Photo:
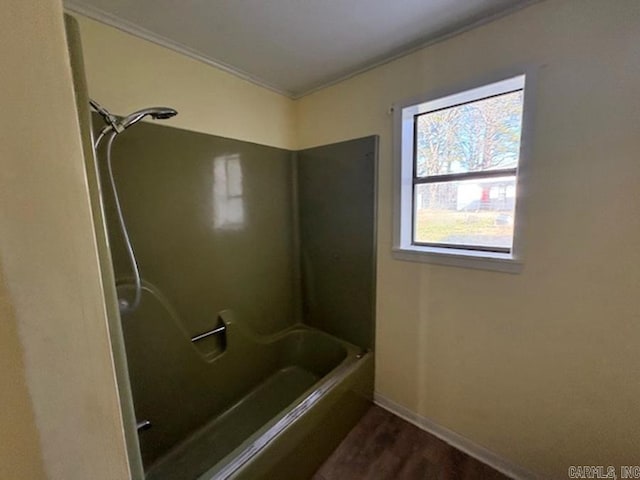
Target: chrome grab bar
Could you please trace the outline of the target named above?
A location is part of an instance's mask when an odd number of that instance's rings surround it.
[[[191,338],[191,342],[194,343],[199,341],[216,334],[222,333],[226,331],[226,326],[224,325],[220,325],[222,326],[217,327],[212,330],[203,333],[195,336]]]

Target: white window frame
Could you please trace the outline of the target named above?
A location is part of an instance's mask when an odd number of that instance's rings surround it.
[[[395,259],[461,267],[500,271],[511,273],[520,273],[523,263],[522,252],[527,168],[526,167],[530,134],[529,126],[532,112],[532,101],[531,88],[533,76],[531,69],[519,69],[518,71],[478,82],[470,86],[433,93],[393,104],[394,132],[394,233],[392,254]],[[513,243],[509,253],[474,250],[461,248],[414,245],[412,235],[413,210],[414,126],[414,117],[419,114],[468,102],[472,102],[522,88],[524,94],[519,163],[516,174],[516,196]]]

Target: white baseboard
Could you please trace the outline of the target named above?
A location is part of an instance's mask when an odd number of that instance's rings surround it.
[[[374,395],[374,403],[386,410],[392,413],[440,439],[459,450],[489,466],[509,477],[518,480],[542,480],[544,477],[518,465],[477,444],[466,438],[428,419],[417,414],[376,392]]]

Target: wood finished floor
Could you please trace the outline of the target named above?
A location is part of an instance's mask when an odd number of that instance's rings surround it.
[[[312,480],[484,480],[503,480],[509,478],[424,431],[377,406],[373,406],[316,473]]]

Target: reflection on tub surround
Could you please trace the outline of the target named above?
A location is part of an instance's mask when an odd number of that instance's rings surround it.
[[[240,157],[237,153],[232,155],[225,155],[214,158],[213,165],[213,196],[212,200],[214,228],[217,230],[239,230],[243,228],[245,223],[245,211],[243,195],[243,186],[242,167]]]

